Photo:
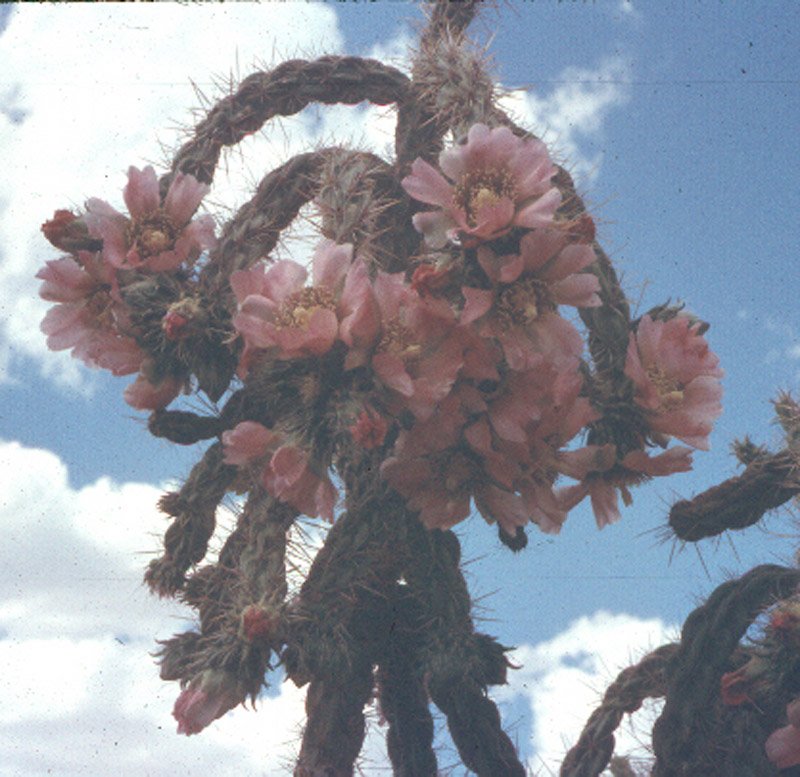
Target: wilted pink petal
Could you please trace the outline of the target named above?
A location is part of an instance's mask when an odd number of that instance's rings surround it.
[[[665,476],[676,473],[690,471],[692,467],[692,450],[684,446],[674,446],[665,452],[653,457],[641,450],[631,452],[626,455],[622,463],[626,468],[652,476]]]
[[[224,459],[226,463],[234,465],[243,465],[254,459],[264,456],[280,444],[280,436],[259,423],[250,421],[239,422],[232,430],[223,431],[221,439],[223,444]]]
[[[800,729],[790,725],[773,731],[765,743],[765,751],[769,760],[780,770],[800,764]]]
[[[283,446],[276,451],[263,475],[264,485],[272,495],[286,502],[303,514],[313,518],[320,515],[329,521],[333,521],[337,492],[327,473],[317,474],[311,466],[309,454],[294,446]]]
[[[476,490],[475,499],[476,506],[483,517],[490,523],[497,523],[508,534],[512,536],[516,533],[516,528],[526,525],[530,519],[530,513],[521,497],[511,491],[488,484]]]
[[[595,479],[589,482],[589,493],[593,510],[598,528],[601,529],[620,520],[621,516],[618,505],[618,500],[617,491],[615,487],[601,479]]]
[[[155,385],[146,377],[140,373],[134,382],[123,391],[123,397],[127,403],[136,409],[143,410],[154,410],[166,407],[180,392],[183,387],[183,381],[173,377],[164,378],[159,384]]]
[[[232,675],[222,670],[207,670],[192,681],[181,693],[176,702],[172,714],[178,722],[178,733],[188,735],[197,734],[212,722],[245,700],[247,694]]]

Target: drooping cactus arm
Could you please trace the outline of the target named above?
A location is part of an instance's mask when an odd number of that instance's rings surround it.
[[[159,504],[161,510],[172,517],[173,521],[164,536],[165,555],[151,561],[145,574],[145,580],[153,592],[163,596],[171,596],[182,587],[186,571],[205,557],[207,545],[216,525],[215,512],[236,473],[235,468],[224,463],[222,445],[217,441],[209,447],[204,456],[193,468],[186,482],[179,491],[165,494]]]
[[[282,63],[271,71],[254,73],[245,79],[234,93],[220,100],[194,130],[194,137],[180,148],[173,160],[172,172],[161,179],[160,184],[164,194],[176,172],[193,175],[204,184],[212,182],[222,147],[234,145],[257,130],[272,117],[294,115],[313,102],[355,104],[366,100],[379,105],[386,105],[402,100],[408,88],[408,78],[398,70],[375,60],[347,57],[326,56],[314,61],[292,60]]]
[[[759,721],[744,707],[723,708],[719,694],[720,678],[730,667],[729,662],[742,637],[759,613],[773,602],[790,595],[800,582],[800,570],[771,565],[763,565],[755,568],[740,578],[721,584],[703,605],[691,613],[683,626],[680,650],[675,654],[666,671],[666,704],[653,729],[652,741],[656,759],[653,777],[677,777],[690,774],[754,774],[767,775],[775,773],[764,752],[763,744],[770,729],[777,726],[764,715]],[[721,757],[730,765],[728,770],[719,762]]]
[[[410,592],[407,584],[397,585],[392,603],[393,624],[384,651],[380,658],[376,676],[376,688],[380,711],[387,724],[387,751],[396,777],[435,777],[438,773],[436,755],[433,748],[434,728],[427,689],[420,661],[424,630],[426,626],[425,609],[419,599]]]
[[[162,679],[179,680],[184,687],[210,670],[231,678],[239,693],[255,699],[265,683],[265,673],[270,667],[270,658],[280,650],[284,637],[284,602],[287,590],[285,561],[287,532],[296,517],[296,511],[267,494],[260,486],[254,485],[238,518],[236,527],[226,540],[216,563],[200,567],[189,576],[180,594],[181,600],[198,610],[199,631],[189,631],[163,642],[159,658]]]
[[[729,479],[699,494],[690,500],[680,500],[671,507],[669,515],[669,525],[679,539],[691,542],[718,535],[729,529],[742,529],[757,523],[767,511],[785,503],[800,492],[800,485],[796,480],[797,459],[790,451],[782,451],[776,454],[760,456],[750,463],[742,474]]]
[[[200,275],[199,285],[201,289],[208,289],[208,295],[225,293],[232,297],[228,284],[232,272],[246,269],[255,262],[266,257],[277,244],[281,232],[293,221],[301,207],[313,199],[318,188],[317,177],[326,157],[321,152],[309,152],[294,157],[265,176],[257,188],[255,195],[241,207],[230,221],[224,227],[216,248],[211,254]]]
[[[561,777],[598,777],[608,765],[614,751],[615,740],[614,735],[625,713],[632,713],[639,709],[645,699],[663,697],[665,693],[665,667],[679,649],[678,644],[665,644],[646,656],[637,664],[623,670],[605,692],[601,705],[591,714],[577,742],[565,756],[559,773]]]

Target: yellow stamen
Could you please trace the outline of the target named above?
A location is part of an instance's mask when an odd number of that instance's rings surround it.
[[[497,205],[503,198],[514,199],[515,195],[515,183],[508,170],[501,168],[487,168],[466,173],[453,188],[453,201],[455,206],[465,212],[467,223],[472,227],[477,226],[479,211],[484,207]]]
[[[499,295],[496,307],[496,313],[497,319],[503,328],[507,329],[513,326],[527,326],[536,321],[542,314],[555,309],[550,297],[548,283],[537,278],[523,278],[503,288]]]
[[[384,325],[383,332],[376,349],[376,353],[389,353],[398,356],[406,362],[411,361],[419,357],[422,351],[422,346],[415,341],[412,330],[401,322],[397,317]]]
[[[668,412],[676,409],[680,407],[684,401],[685,393],[684,395],[683,386],[678,380],[669,377],[661,370],[655,366],[647,367],[647,375],[655,388],[658,395],[659,403],[659,412]]]
[[[336,310],[336,301],[334,295],[330,289],[326,288],[306,287],[288,296],[283,302],[274,323],[279,327],[307,329],[310,320],[314,312],[319,309]]]
[[[170,216],[162,210],[158,210],[138,219],[134,219],[128,227],[126,234],[127,241],[130,246],[136,248],[143,259],[173,249],[179,231]]]

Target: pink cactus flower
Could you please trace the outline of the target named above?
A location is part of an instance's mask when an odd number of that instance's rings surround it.
[[[590,245],[569,243],[567,234],[554,229],[536,229],[528,232],[520,239],[520,254],[498,255],[487,246],[480,246],[477,251],[479,263],[494,285],[515,283],[520,280],[534,279],[538,285],[537,296],[540,306],[565,304],[577,307],[599,306],[599,280],[593,273],[580,272],[595,261],[595,253]]]
[[[621,517],[618,504],[618,493],[627,507],[633,502],[628,487],[650,477],[663,476],[690,470],[692,465],[692,450],[683,446],[676,446],[654,457],[642,450],[629,452],[620,462],[616,462],[616,454],[610,450],[615,446],[586,446],[586,453],[595,457],[595,465],[590,473],[583,472],[584,479],[578,484],[561,487],[555,490],[557,500],[562,509],[569,511],[589,495],[598,529],[619,521]]]
[[[481,401],[474,391],[462,384],[441,403],[436,413],[425,420],[417,422],[410,431],[402,431],[395,446],[395,455],[383,463],[381,470],[391,486],[406,497],[411,508],[419,511],[420,520],[430,528],[449,528],[468,517],[473,498],[477,509],[489,523],[496,522],[512,535],[517,527],[527,523],[530,516],[520,495],[515,493],[514,482],[521,472],[514,460],[494,447],[492,434],[487,419],[481,418],[468,426],[468,408],[480,409]]]
[[[318,356],[328,352],[338,338],[360,352],[353,362],[363,361],[365,352],[377,336],[378,328],[377,310],[363,262],[359,259],[352,263],[352,245],[339,245],[326,239],[318,247],[313,258],[311,286],[306,286],[307,270],[300,265],[289,260],[278,262],[271,266],[261,265],[246,271],[236,271],[231,276],[231,284],[239,304],[232,322],[242,336],[248,349],[275,349],[279,358],[292,358],[300,356]]]
[[[398,401],[421,419],[429,416],[441,400],[450,392],[463,362],[464,342],[456,330],[454,312],[444,300],[423,299],[404,281],[402,272],[394,275],[379,273],[374,284],[374,292],[380,313],[381,331],[371,358],[371,366],[378,379],[398,396]]]
[[[198,676],[181,692],[174,706],[172,715],[178,722],[178,733],[189,736],[200,732],[216,719],[222,716],[245,700],[246,693],[234,677],[223,670],[213,670],[209,669]]]
[[[338,494],[326,471],[318,475],[319,467],[311,462],[309,454],[297,446],[285,444],[283,435],[255,422],[245,421],[239,423],[234,429],[223,432],[222,437],[224,459],[226,463],[242,467],[250,465],[261,466],[261,482],[271,495],[289,504],[300,512],[311,517],[322,516],[332,522]]]
[[[440,172],[422,159],[415,160],[411,167],[411,174],[400,182],[410,196],[424,203],[439,206],[440,210],[415,214],[413,224],[432,247],[443,247],[448,240],[466,245],[472,245],[501,236],[515,226],[531,228],[545,225],[551,222],[556,209],[561,202],[561,195],[551,182],[556,171],[545,145],[539,140],[518,138],[506,127],[490,128],[482,124],[475,124],[469,130],[465,143],[441,152],[439,159]]]
[[[693,447],[703,450],[709,450],[708,434],[712,431],[713,422],[722,412],[721,402],[722,388],[719,379],[725,373],[718,365],[719,359],[710,349],[704,337],[699,333],[700,323],[692,325],[686,317],[680,315],[667,321],[654,321],[647,315],[642,318],[635,336],[631,333],[624,373],[634,382],[636,403],[644,410],[650,429],[663,435],[672,436]]]
[[[519,255],[498,256],[486,246],[478,247],[479,263],[496,288],[478,289],[467,287],[462,289],[466,302],[461,315],[462,326],[475,322],[482,336],[495,338],[502,344],[507,363],[512,370],[534,369],[543,357],[553,361],[576,358],[582,352],[583,342],[576,328],[557,313],[557,305],[564,304],[581,307],[599,305],[599,281],[592,273],[579,272],[593,262],[595,257],[591,246],[570,244],[563,232],[539,229],[527,233],[521,238]]]
[[[47,335],[47,345],[52,350],[72,349],[72,356],[82,360],[87,366],[107,369],[117,376],[138,372],[145,354],[133,338],[124,334],[119,325],[124,315],[113,271],[93,254],[81,251],[78,255],[81,264],[70,256],[47,262],[47,266],[35,275],[43,281],[39,294],[46,300],[59,303],[49,310],[41,324],[41,331]]]
[[[138,269],[145,268],[155,272],[171,272],[183,265],[191,266],[204,250],[214,249],[216,242],[213,218],[207,215],[191,221],[192,217],[210,188],[190,175],[176,173],[162,205],[160,198],[158,180],[153,168],[149,166],[141,170],[130,166],[128,173],[128,182],[122,193],[131,217],[122,215],[107,203],[96,198],[88,199],[85,220],[91,236],[102,239],[104,257],[113,267]]]

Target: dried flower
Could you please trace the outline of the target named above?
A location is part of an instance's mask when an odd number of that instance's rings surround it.
[[[182,691],[175,704],[172,715],[178,722],[178,733],[188,735],[197,734],[216,719],[221,717],[228,711],[244,701],[246,694],[233,675],[223,670],[213,670],[209,669],[199,675]]]

